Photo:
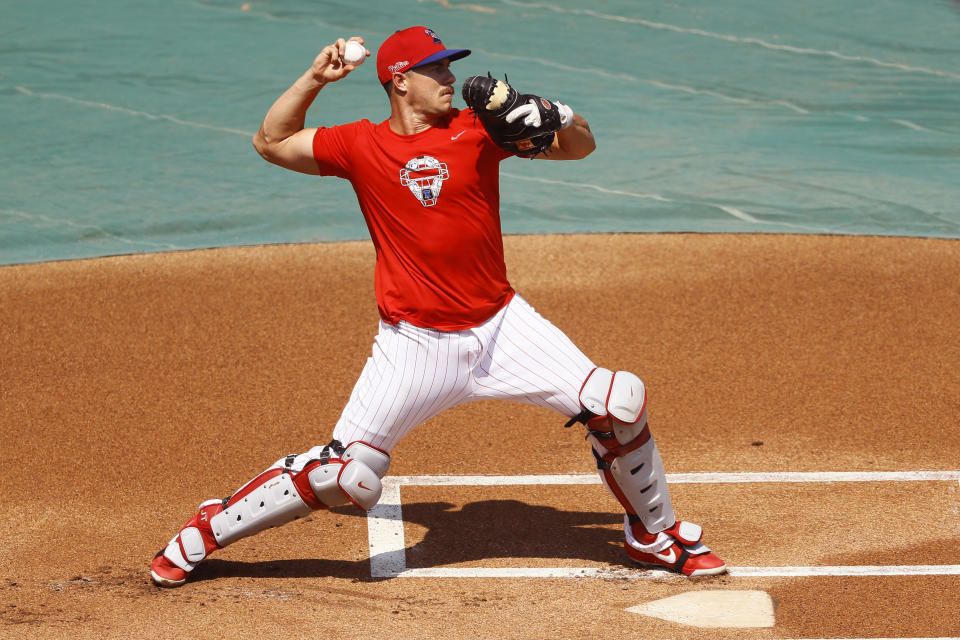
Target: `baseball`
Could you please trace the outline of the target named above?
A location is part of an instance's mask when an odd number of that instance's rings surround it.
[[[357,65],[362,64],[366,58],[366,52],[364,46],[355,40],[351,40],[346,42],[344,54],[342,55],[343,60],[346,64]]]

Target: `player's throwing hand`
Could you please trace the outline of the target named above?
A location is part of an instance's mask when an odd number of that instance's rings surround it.
[[[314,79],[321,84],[338,81],[343,78],[355,69],[357,65],[348,63],[344,58],[347,40],[339,37],[336,42],[323,48],[314,61],[310,70]],[[359,37],[350,37],[349,41],[356,41],[363,46],[364,40]],[[365,50],[366,55],[370,55],[369,51]]]

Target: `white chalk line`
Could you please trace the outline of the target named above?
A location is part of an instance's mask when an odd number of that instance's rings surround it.
[[[439,567],[404,569],[395,573],[371,575],[378,578],[435,578],[454,579],[477,578],[586,578],[642,580],[657,579],[687,579],[682,576],[661,571],[602,568],[552,567],[487,568],[481,567]],[[960,575],[960,565],[901,565],[897,566],[831,566],[729,567],[726,575],[732,578],[793,578],[816,577],[895,577]]]
[[[960,470],[931,470],[927,471],[838,471],[816,472],[726,472],[672,473],[665,475],[669,484],[695,483],[699,484],[722,483],[818,483],[841,482],[906,482],[929,481],[960,481]],[[389,476],[383,479],[384,485],[413,486],[470,486],[563,485],[602,484],[597,474],[582,474],[501,476],[497,475],[446,475]]]
[[[741,44],[755,45],[771,50],[803,55],[828,57],[845,61],[864,63],[885,68],[891,68],[906,72],[919,73],[955,79],[960,79],[960,74],[919,66],[887,61],[865,56],[850,55],[831,50],[825,50],[772,43],[758,38],[744,37],[663,23],[637,18],[603,13],[588,9],[576,9],[559,7],[544,3],[527,3],[514,0],[500,0],[506,4],[522,8],[535,9],[544,9],[560,13],[589,16],[598,19],[638,25],[654,29],[721,40]]]
[[[152,120],[161,120],[188,127],[215,131],[249,137],[253,137],[253,133],[241,130],[180,119],[170,115],[145,112],[102,102],[89,101],[61,94],[36,92],[23,86],[14,86],[15,90],[22,94],[37,98],[58,100],[90,107],[119,112]]]
[[[406,567],[406,548],[401,497],[401,486],[497,486],[598,485],[602,483],[596,474],[567,474],[560,475],[489,476],[485,475],[455,476],[450,475],[394,476],[384,478],[381,501],[367,513],[371,576],[377,578],[573,578],[581,577],[650,579],[670,576],[661,571],[582,567],[522,567],[506,568],[460,567],[410,568]],[[669,484],[752,483],[921,482],[941,481],[960,482],[960,470],[918,471],[778,472],[714,472],[666,474]],[[887,566],[816,566],[732,567],[728,570],[731,577],[835,577],[960,575],[960,565],[891,565]]]

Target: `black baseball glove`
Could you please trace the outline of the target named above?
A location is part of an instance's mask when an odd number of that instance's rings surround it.
[[[520,94],[506,82],[495,79],[488,73],[486,77],[474,76],[467,78],[462,85],[462,96],[494,141],[502,148],[519,156],[532,158],[541,153],[547,154],[554,139],[555,132],[565,126],[572,117],[572,109],[531,94]]]

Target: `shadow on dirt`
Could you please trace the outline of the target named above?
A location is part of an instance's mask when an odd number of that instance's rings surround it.
[[[407,533],[406,560],[409,568],[430,567],[478,562],[489,559],[510,558],[515,565],[523,566],[523,559],[555,559],[559,561],[579,561],[624,566],[627,560],[623,551],[622,515],[606,512],[572,512],[541,505],[532,505],[513,500],[490,500],[468,503],[459,508],[448,502],[405,503],[402,508],[404,523],[415,526],[413,534]],[[253,562],[233,561],[210,558],[194,571],[192,581],[201,581],[227,577],[272,577],[276,578],[333,577],[372,581],[369,560],[307,559],[289,559]],[[355,510],[346,507],[333,509],[333,513],[357,515]],[[426,529],[425,534],[416,530],[416,524]]]
[[[300,578],[323,577],[351,578],[362,581],[374,581],[370,575],[369,560],[358,561],[304,558],[249,562],[224,560],[210,558],[196,568],[191,576],[191,582],[199,582],[231,577],[258,578]]]
[[[409,567],[428,567],[478,561],[491,558],[581,560],[604,563],[618,564],[623,561],[622,515],[606,512],[567,511],[544,505],[533,505],[513,500],[489,500],[468,503],[459,508],[447,502],[403,504],[403,518],[405,522],[419,525],[427,529],[421,540],[407,546],[407,562]]]

